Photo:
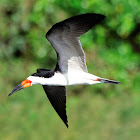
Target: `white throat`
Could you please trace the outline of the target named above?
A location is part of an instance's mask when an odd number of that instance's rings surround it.
[[[36,84],[47,85],[58,86],[56,85],[62,86],[66,86],[67,84],[67,82],[64,76],[60,73],[53,73],[55,74],[51,77],[47,78],[35,76],[29,76],[27,79],[32,81],[32,85]]]

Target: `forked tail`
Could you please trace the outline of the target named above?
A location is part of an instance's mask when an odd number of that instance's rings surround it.
[[[121,82],[111,80],[102,78],[100,78],[100,82],[102,83],[109,84],[120,84]]]

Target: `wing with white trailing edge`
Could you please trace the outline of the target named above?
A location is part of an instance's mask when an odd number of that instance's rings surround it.
[[[69,69],[75,69],[87,72],[86,62],[85,57],[84,50],[83,52],[82,46],[80,42],[79,37],[87,32],[87,31],[100,22],[105,18],[105,16],[100,14],[94,14],[90,13],[88,14],[84,14],[69,18],[52,26],[52,28],[47,32],[46,37],[52,45],[55,50],[57,54],[57,65],[56,70],[58,70],[62,72],[62,73],[66,73]]]

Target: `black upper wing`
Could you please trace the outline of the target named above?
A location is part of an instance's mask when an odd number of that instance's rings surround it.
[[[67,73],[68,70],[73,69],[81,70],[82,71],[87,72],[86,62],[85,57],[84,50],[83,52],[82,46],[80,42],[79,37],[84,34],[94,26],[99,23],[104,19],[105,19],[105,16],[100,14],[88,13],[89,14],[84,14],[72,17],[67,19],[52,26],[52,28],[47,32],[46,37],[50,43],[51,43],[57,54],[57,69],[63,73]]]
[[[94,26],[98,24],[105,19],[106,16],[105,16],[101,14],[91,13],[86,13],[88,14],[83,14],[72,17],[60,22],[55,24],[56,25],[53,25],[51,29],[47,32],[46,37],[52,34],[56,34],[60,32],[62,33],[65,29],[66,30],[68,34],[68,32],[73,34],[73,36],[78,37],[79,37],[84,34]]]
[[[43,85],[43,87],[47,96],[49,99],[49,100],[56,111],[67,127],[68,127],[68,122],[66,112],[66,87],[64,86],[53,86]]]

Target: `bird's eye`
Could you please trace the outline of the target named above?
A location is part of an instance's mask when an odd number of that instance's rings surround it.
[[[37,73],[34,73],[30,76],[37,76]]]

